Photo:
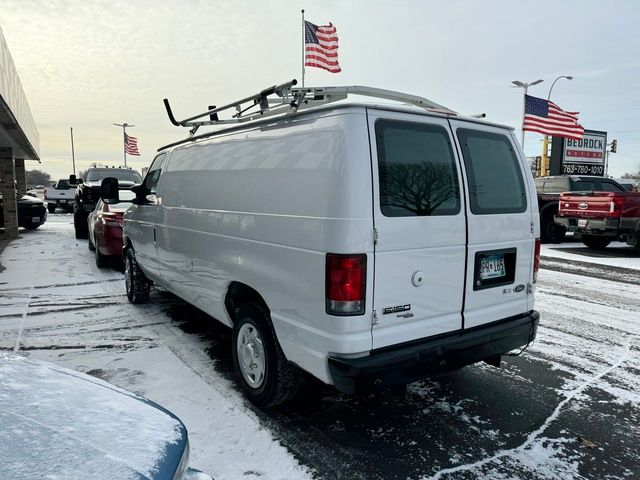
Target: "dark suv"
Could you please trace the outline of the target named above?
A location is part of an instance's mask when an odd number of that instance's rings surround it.
[[[127,168],[92,167],[86,170],[80,179],[76,179],[74,175],[70,177],[70,183],[77,185],[75,194],[74,215],[75,238],[84,239],[88,238],[88,229],[87,218],[90,212],[94,210],[96,204],[100,198],[101,183],[104,178],[111,177],[118,179],[120,188],[129,188],[142,182],[140,174],[134,170]]]
[[[566,176],[551,176],[535,178],[536,189],[538,199],[540,218],[541,237],[542,243],[557,243],[563,240],[566,230],[561,226],[554,223],[554,217],[558,211],[558,202],[560,193],[566,192],[593,191],[622,192],[626,190],[613,179],[609,178],[593,176]]]

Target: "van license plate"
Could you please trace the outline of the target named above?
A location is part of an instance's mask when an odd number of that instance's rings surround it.
[[[40,221],[40,217],[32,217],[32,223],[39,223]]]
[[[483,280],[501,277],[504,277],[506,274],[504,258],[504,255],[501,254],[497,255],[493,255],[485,257],[481,259],[480,268],[480,279]]]
[[[68,203],[67,202],[65,199],[61,199],[60,201],[59,199],[59,203],[64,204]]]
[[[578,226],[581,227],[586,227],[588,224],[588,220],[586,219],[578,219]]]

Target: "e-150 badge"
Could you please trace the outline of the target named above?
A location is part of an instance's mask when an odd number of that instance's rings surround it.
[[[387,307],[383,309],[383,315],[395,313],[406,312],[411,310],[411,305],[409,304],[404,304],[406,305],[402,305],[391,307]]]

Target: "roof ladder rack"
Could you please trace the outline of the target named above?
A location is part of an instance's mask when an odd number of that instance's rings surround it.
[[[230,124],[237,124],[276,115],[290,115],[295,113],[299,110],[334,102],[345,99],[350,95],[359,95],[396,101],[416,106],[435,113],[450,115],[458,115],[454,111],[425,98],[394,91],[362,86],[309,87],[301,88],[293,88],[298,82],[294,79],[285,83],[267,88],[255,94],[219,107],[211,106],[207,111],[179,121],[175,119],[168,100],[164,98],[164,104],[171,123],[175,125],[190,128],[190,136],[194,135],[200,126],[206,126]],[[230,119],[220,119],[218,113],[231,109],[236,110]]]

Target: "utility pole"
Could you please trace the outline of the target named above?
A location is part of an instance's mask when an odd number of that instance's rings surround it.
[[[609,155],[611,153],[617,153],[617,139],[613,139],[611,143],[610,143],[605,146],[610,148],[606,149],[605,161],[603,177],[608,177]]]
[[[74,174],[74,177],[76,173],[75,166],[75,161],[74,146],[73,131],[73,127],[70,127],[71,142],[72,154],[73,176]]]
[[[124,166],[127,167],[126,146],[127,142],[126,141],[126,129],[127,127],[131,128],[136,126],[135,125],[124,123],[120,124],[116,123],[113,123],[114,126],[122,127],[123,133],[123,150],[124,162]]]

